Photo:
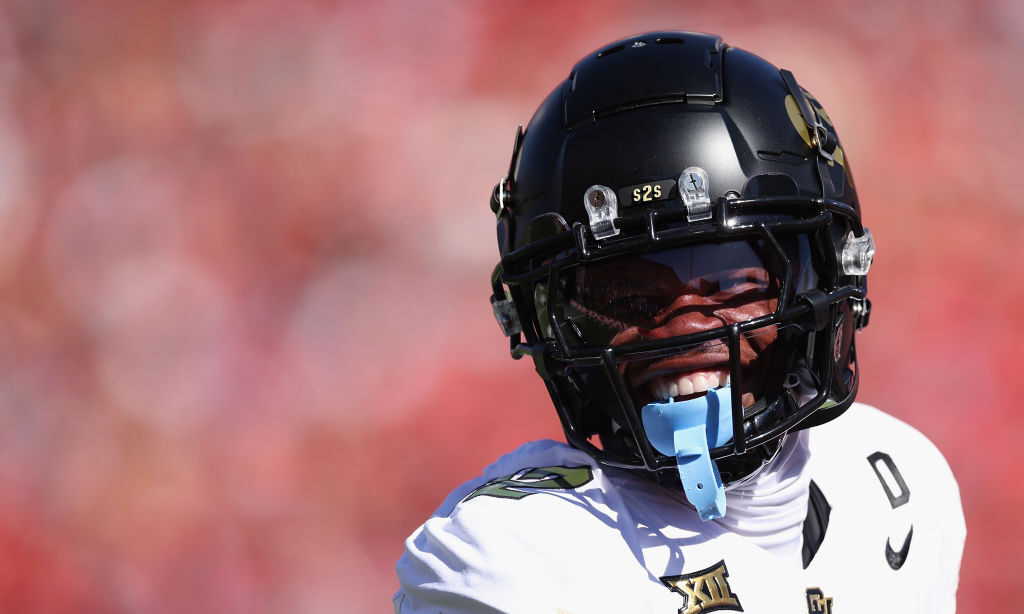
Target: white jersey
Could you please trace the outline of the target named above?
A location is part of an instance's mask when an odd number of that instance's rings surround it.
[[[770,487],[751,483],[727,491],[726,518],[702,522],[679,490],[667,488],[627,471],[601,467],[584,453],[556,441],[534,441],[499,459],[480,476],[455,490],[430,519],[411,535],[397,567],[400,587],[393,601],[399,614],[551,613],[584,614],[739,612],[802,614],[913,612],[940,614],[955,612],[955,597],[965,529],[957,485],[943,457],[927,439],[907,425],[871,407],[856,404],[837,420],[802,433],[800,447],[787,462],[798,470],[768,481],[773,492],[761,494],[750,489]],[[766,515],[749,511],[748,501],[770,501],[777,496],[779,509],[802,506],[794,542],[777,526],[794,524],[761,503]],[[797,489],[798,498],[782,494]]]

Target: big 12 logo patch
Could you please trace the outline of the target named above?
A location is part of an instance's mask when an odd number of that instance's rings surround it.
[[[743,611],[737,595],[733,593],[728,582],[728,570],[723,560],[713,566],[694,572],[677,576],[667,576],[659,579],[673,591],[683,595],[684,601],[683,606],[678,610],[679,614],[695,614],[722,610]]]

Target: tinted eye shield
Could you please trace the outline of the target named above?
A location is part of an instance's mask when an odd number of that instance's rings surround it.
[[[583,263],[563,271],[553,289],[543,281],[533,290],[545,336],[550,336],[548,310],[564,330],[567,342],[580,346],[625,345],[642,336],[651,337],[680,336],[684,331],[705,328],[715,321],[725,324],[752,319],[774,309],[780,283],[770,271],[782,270],[786,265],[765,254],[762,240],[732,240],[677,247],[644,254],[634,254],[594,263]],[[810,255],[805,234],[796,241],[804,245],[802,251],[790,244],[789,252],[800,264],[801,269],[808,267]]]

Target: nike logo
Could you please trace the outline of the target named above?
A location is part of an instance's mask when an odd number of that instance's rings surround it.
[[[894,551],[890,543],[889,539],[887,539],[885,551],[887,561],[890,567],[894,570],[899,570],[905,562],[910,548],[911,540],[913,533],[913,526],[911,526],[902,546],[899,551]]]

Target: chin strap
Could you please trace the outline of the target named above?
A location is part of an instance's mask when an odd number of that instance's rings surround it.
[[[644,406],[640,412],[646,434],[653,447],[662,454],[675,457],[685,496],[695,507],[701,519],[705,521],[724,516],[726,509],[725,492],[717,466],[710,456],[709,450],[727,443],[732,439],[731,389],[728,386],[708,392],[705,396],[678,402],[656,402]]]

